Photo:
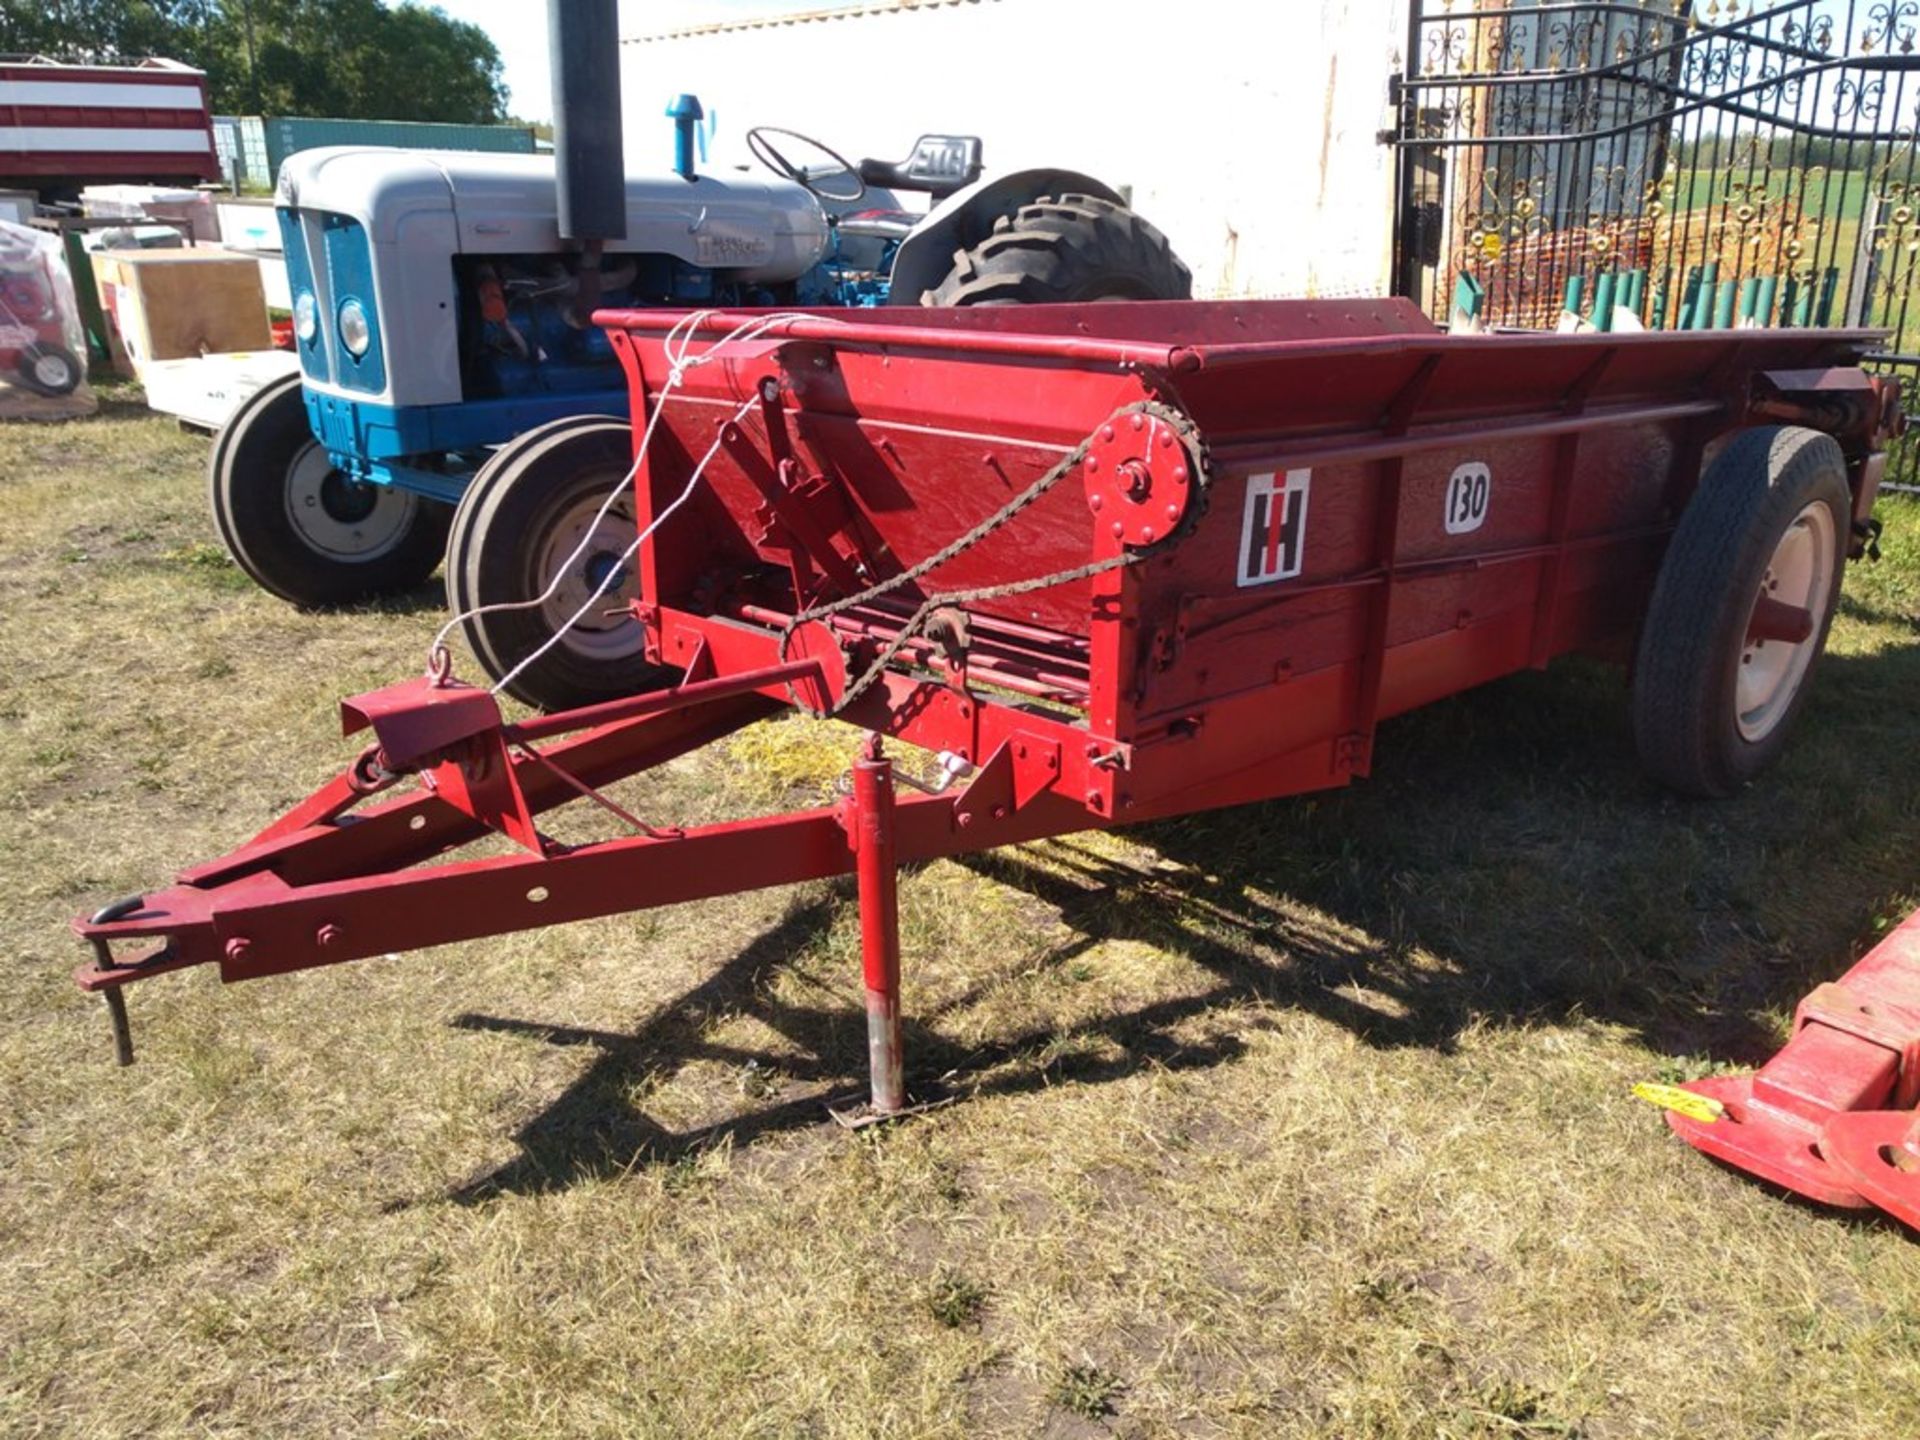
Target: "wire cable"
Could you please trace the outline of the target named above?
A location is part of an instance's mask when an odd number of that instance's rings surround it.
[[[637,476],[645,462],[667,402],[690,371],[718,359],[727,347],[754,342],[779,326],[802,319],[831,321],[835,318],[789,311],[751,317],[696,354],[691,348],[699,327],[721,311],[705,309],[687,312],[666,334],[661,345],[669,365],[669,374],[654,403],[631,466],[607,496],[574,549],[555,570],[545,590],[533,598],[471,607],[453,616],[438,630],[428,650],[428,674],[443,677],[451,673],[451,656],[446,642],[453,631],[467,621],[486,615],[544,607],[557,594],[566,576],[590,549],[606,517]],[[565,638],[593,609],[639,549],[671,515],[690,499],[721,444],[721,429],[678,496],[648,524],[623,553],[618,563],[608,568],[589,599],[544,642],[490,687],[496,695]],[[742,403],[730,422],[737,425],[759,401],[757,394]]]

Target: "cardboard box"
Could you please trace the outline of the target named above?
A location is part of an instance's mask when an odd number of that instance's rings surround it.
[[[219,249],[104,251],[94,256],[95,276],[115,337],[115,367],[123,373],[139,375],[150,361],[196,357],[208,353],[267,350],[272,344],[258,260]]]

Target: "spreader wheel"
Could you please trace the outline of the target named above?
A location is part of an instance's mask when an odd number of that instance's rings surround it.
[[[241,404],[217,435],[210,461],[210,500],[217,528],[238,566],[264,589],[304,608],[347,604],[410,588],[427,579],[442,556],[451,507],[405,491],[357,482],[338,470],[312,436],[297,374],[270,383]]]
[[[448,544],[447,597],[472,651],[495,681],[502,680],[586,607],[580,621],[505,687],[510,695],[546,710],[564,709],[642,692],[669,682],[673,672],[646,661],[643,628],[620,609],[638,596],[637,560],[624,557],[637,534],[631,490],[632,433],[625,421],[577,416],[530,431],[498,450],[473,480],[456,511]],[[622,492],[596,526],[595,517],[614,491]],[[595,601],[593,594],[610,573],[616,576]],[[502,605],[522,607],[477,614],[469,612]],[[538,606],[526,604],[552,590]]]
[[[24,350],[17,373],[26,387],[41,395],[56,398],[71,394],[83,379],[83,369],[77,358],[62,345],[41,342]]]
[[[1089,195],[1069,194],[1042,198],[997,221],[992,234],[972,248],[957,252],[949,276],[922,298],[927,306],[951,306],[1189,299],[1192,276],[1158,229],[1127,208]]]
[[[1636,742],[1643,764],[1654,778],[1687,795],[1722,798],[1735,792],[1773,761],[1783,747],[1827,638],[1839,595],[1852,505],[1842,453],[1832,437],[1804,428],[1750,429],[1735,438],[1709,468],[1682,518],[1661,569],[1645,621],[1635,669],[1633,713]]]

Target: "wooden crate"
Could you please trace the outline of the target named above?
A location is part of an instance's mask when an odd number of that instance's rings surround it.
[[[115,364],[123,373],[140,374],[149,361],[195,357],[202,354],[262,350],[272,347],[267,310],[257,258],[217,249],[106,251],[94,255],[95,276],[117,340]]]

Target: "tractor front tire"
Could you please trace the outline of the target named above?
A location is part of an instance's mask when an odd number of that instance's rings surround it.
[[[1823,433],[1796,427],[1762,427],[1736,435],[1709,468],[1684,512],[1662,565],[1644,623],[1634,670],[1632,714],[1636,744],[1643,766],[1654,779],[1686,796],[1721,799],[1735,793],[1778,758],[1804,700],[1837,608],[1853,509],[1845,463],[1839,444]]]
[[[546,711],[566,709],[657,689],[672,682],[675,672],[647,661],[642,626],[619,609],[638,597],[637,558],[626,554],[637,534],[632,493],[633,438],[630,426],[621,420],[586,416],[563,419],[525,433],[496,451],[471,482],[452,520],[445,576],[449,609],[460,618],[465,639],[484,669],[514,697]],[[623,492],[596,523],[601,507],[614,492]]]
[[[1177,300],[1191,297],[1191,275],[1158,229],[1127,208],[1093,196],[1066,194],[1039,199],[998,220],[992,233],[973,247],[958,251],[946,280],[922,296],[927,306],[962,306],[1092,302],[1114,300]]]
[[[430,576],[442,556],[451,507],[409,492],[355,481],[337,470],[311,433],[297,374],[271,382],[241,404],[216,436],[209,466],[210,500],[216,526],[236,564],[262,588],[304,609],[352,604],[414,587]]]
[[[38,343],[24,350],[18,369],[19,378],[27,388],[40,395],[51,398],[59,398],[70,394],[80,385],[85,373],[78,359],[62,345],[51,343]]]

